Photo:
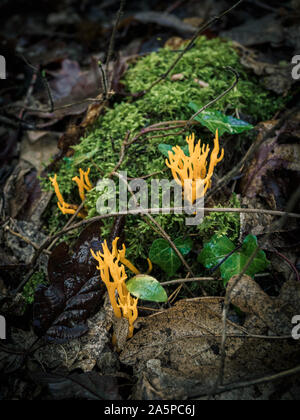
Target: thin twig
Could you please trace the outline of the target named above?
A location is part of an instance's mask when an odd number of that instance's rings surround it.
[[[13,231],[8,225],[7,227],[6,225],[5,230],[11,232],[9,233],[16,237],[17,237],[31,246],[36,250],[39,250],[40,247],[29,239],[29,238],[26,237],[17,232]],[[49,255],[51,253],[46,250],[43,250],[43,252]]]
[[[18,129],[20,128],[24,130],[36,131],[40,131],[40,128],[36,128],[36,126],[32,124],[22,121],[15,121],[2,115],[0,115],[0,122],[5,125],[11,127]],[[20,104],[20,108],[24,109],[26,108],[23,108]]]
[[[218,391],[219,387],[223,385],[224,372],[225,368],[226,352],[227,330],[227,319],[231,302],[231,295],[233,291],[239,282],[247,271],[250,265],[259,251],[259,247],[257,247],[251,255],[243,269],[234,282],[231,287],[226,289],[225,301],[222,314],[222,325],[223,323],[222,338],[220,352],[221,357],[219,373],[217,377],[216,381],[210,393],[210,397]],[[283,226],[287,219],[287,214],[294,208],[298,201],[300,197],[300,188],[298,188],[290,200],[287,206],[287,212],[277,221],[272,225],[275,225],[278,230]],[[266,243],[269,238],[271,234],[271,229],[268,234],[265,235],[263,242]]]
[[[183,286],[183,284],[180,284],[176,289],[168,298],[168,304],[169,302],[170,306],[177,297]]]
[[[141,179],[147,179],[153,177],[153,176],[162,174],[162,173],[167,171],[168,169],[167,167],[165,168],[160,171],[155,172],[147,175],[141,176],[134,178],[132,178],[128,177],[128,180],[132,180]]]
[[[179,136],[183,134],[186,130],[186,129],[192,125],[199,125],[200,123],[194,119],[205,110],[217,102],[229,93],[236,86],[239,81],[239,73],[231,67],[226,67],[224,68],[232,72],[235,76],[235,80],[232,85],[223,92],[217,97],[205,105],[199,110],[188,120],[178,120],[163,122],[155,124],[143,130],[138,134],[129,142],[128,141],[128,146],[132,145],[142,137],[150,133],[164,131],[177,130],[180,126],[182,129],[178,131],[170,133],[162,134],[149,137],[148,140],[170,136]]]
[[[73,221],[75,220],[77,216],[84,207],[86,200],[84,200],[79,206],[75,212],[68,221],[65,225],[64,228],[67,228],[72,225]],[[56,238],[49,246],[47,249],[49,252],[57,242],[59,238]]]
[[[150,214],[146,213],[145,212],[145,216],[155,225],[159,232],[162,237],[169,243],[171,247],[175,252],[192,277],[195,277],[191,268],[187,262],[170,237],[161,226]],[[130,192],[134,199],[137,206],[138,206],[138,203],[134,194],[131,188],[126,179],[125,179],[117,172],[113,174],[116,176],[124,182],[127,186],[129,192]],[[191,294],[190,290],[186,287],[186,290]],[[204,289],[203,292],[204,294]]]
[[[244,166],[249,159],[253,157],[263,143],[276,134],[277,130],[279,130],[284,123],[293,115],[297,113],[299,109],[299,105],[298,105],[292,109],[285,112],[276,125],[266,132],[260,142],[253,143],[250,147],[245,155],[237,165],[222,178],[218,181],[217,185],[212,188],[207,194],[207,198],[209,198],[215,194],[219,190],[225,186],[226,184],[239,175],[240,171]]]
[[[83,220],[70,226],[70,225],[77,215],[77,211],[68,222],[65,227],[46,239],[37,251],[29,265],[31,267],[33,267],[41,253],[51,244],[52,248],[52,242],[58,238],[71,231],[92,223],[98,221],[108,218],[123,215],[145,215],[152,212],[152,213],[163,212],[165,213],[173,211],[182,211],[185,209],[181,207],[169,207],[171,208],[148,209],[138,208],[133,210],[117,212],[96,216],[92,218]],[[215,208],[201,208],[197,211],[204,211],[209,213],[214,212],[248,213],[259,214],[269,214],[273,216],[297,218],[300,218],[300,214],[288,212],[275,211],[259,209]],[[26,280],[18,286],[18,292],[26,284]],[[83,208],[84,201],[77,210],[78,212]],[[191,277],[195,277],[193,273]]]
[[[111,81],[109,77],[109,73],[108,70],[109,66],[109,62],[110,62],[114,51],[115,41],[116,35],[118,28],[121,16],[122,16],[123,12],[126,2],[126,0],[121,0],[119,10],[118,10],[112,33],[110,40],[106,61],[105,70],[106,68],[106,79],[108,80],[108,84],[107,85],[109,91],[111,88]]]
[[[113,173],[117,172],[121,165],[125,157],[125,153],[127,145],[131,132],[132,131],[128,131],[126,134],[121,147],[119,160],[112,172],[108,175],[108,178],[110,178],[115,174]]]
[[[293,271],[295,273],[296,277],[297,280],[300,281],[300,275],[295,265],[284,255],[279,252],[275,249],[274,248],[274,252],[279,256],[286,261]]]
[[[287,377],[296,375],[300,373],[300,366],[296,366],[295,368],[283,371],[279,373],[266,376],[248,381],[239,382],[235,383],[227,384],[219,387],[215,392],[215,394],[221,394],[230,391],[238,389],[250,387],[250,386],[262,384],[279,380],[283,379]],[[196,389],[189,397],[194,399],[203,397],[208,395],[208,393],[200,391],[199,394]]]
[[[41,72],[42,80],[44,85],[48,96],[49,104],[49,112],[52,113],[54,109],[54,102],[50,87],[48,82],[44,71]]]
[[[256,5],[259,7],[269,11],[279,13],[280,9],[278,8],[273,7],[258,0],[245,0],[249,3],[251,3],[251,6]],[[284,5],[288,8],[290,7],[288,5]]]
[[[185,210],[181,207],[170,207],[168,208],[158,208],[148,209],[140,208],[132,210],[127,211],[113,212],[108,214],[104,214],[88,219],[83,220],[72,226],[62,230],[53,235],[52,238],[58,237],[74,229],[76,229],[88,224],[104,219],[121,215],[137,215],[151,213],[164,212]],[[241,213],[266,214],[280,217],[285,216],[293,218],[300,218],[300,214],[287,212],[275,211],[259,209],[250,209],[222,208],[197,208],[198,211],[204,211],[209,213],[214,212],[218,212],[222,213],[226,212]]]
[[[72,104],[67,104],[56,107],[53,110],[49,109],[40,109],[36,108],[24,107],[24,110],[28,112],[35,113],[50,114],[57,111],[80,105],[87,103],[100,104],[106,101],[104,100],[103,96],[102,98],[98,97],[99,98],[86,98],[86,99],[71,103]],[[11,105],[6,105],[6,108],[18,108],[22,107],[22,105],[16,104],[9,104]],[[112,94],[112,92],[108,92],[108,94]]]
[[[226,70],[228,70],[232,72],[235,76],[235,80],[231,86],[223,92],[216,98],[211,101],[200,109],[188,120],[184,129],[185,130],[188,125],[201,113],[208,108],[228,94],[229,92],[233,90],[238,83],[239,81],[240,76],[238,72],[236,70],[229,66],[223,68]]]
[[[192,277],[194,278],[178,279],[169,281],[161,283],[162,286],[167,286],[175,284],[185,283],[190,282],[197,282],[216,281],[220,281],[220,279],[212,277]]]
[[[99,59],[98,64],[100,70],[102,83],[103,95],[105,99],[107,97],[108,89],[108,85],[107,76],[102,63]]]
[[[215,266],[210,269],[210,273],[212,274],[213,273],[228,259],[243,246],[243,244],[239,244],[236,248],[227,255]]]
[[[235,4],[231,7],[219,15],[214,17],[200,27],[187,45],[182,52],[181,52],[173,63],[166,72],[150,85],[144,92],[144,93],[148,93],[152,88],[161,82],[166,79],[171,72],[176,66],[179,61],[180,61],[187,51],[191,49],[194,45],[196,40],[199,36],[202,33],[214,23],[219,20],[223,18],[224,16],[228,14],[241,4],[244,0],[240,0]]]

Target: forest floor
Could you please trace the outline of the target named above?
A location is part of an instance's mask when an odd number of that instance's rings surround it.
[[[1,1],[0,10],[0,188],[0,400],[96,399],[101,400],[194,400],[198,399],[273,400],[300,400],[300,238],[300,105],[299,101],[300,57],[300,0],[266,2],[258,0],[229,1],[199,0],[136,1],[104,0]],[[189,214],[176,213],[175,196],[162,208],[172,207],[168,214],[153,214],[148,194],[156,180],[170,182],[174,178],[193,207]],[[192,177],[203,180],[204,192],[183,183]],[[121,210],[121,189],[132,206]],[[114,196],[107,195],[107,187],[117,188]],[[204,218],[195,222],[200,213]]]

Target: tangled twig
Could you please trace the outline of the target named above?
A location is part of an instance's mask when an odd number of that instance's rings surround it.
[[[236,8],[244,1],[240,0],[231,7],[219,15],[214,17],[200,27],[184,49],[183,50],[178,56],[168,70],[156,80],[144,91],[144,94],[148,93],[152,88],[161,82],[166,79],[171,72],[176,66],[186,53],[188,51],[194,46],[196,40],[200,35],[202,33],[212,25],[212,24],[221,19],[226,15],[233,11]]]
[[[241,272],[237,277],[231,287],[227,288],[225,297],[225,301],[223,310],[222,315],[222,320],[223,328],[220,353],[221,360],[220,363],[219,373],[215,383],[209,395],[210,397],[216,394],[220,388],[223,384],[224,372],[225,368],[226,352],[227,330],[227,320],[230,306],[231,302],[231,294],[247,271],[249,267],[258,253],[259,247],[257,247],[248,259],[246,264]],[[298,201],[300,197],[300,188],[298,188],[288,203],[287,208],[286,214],[282,216],[279,220],[274,223],[279,230],[285,223],[287,219],[287,214],[293,210]],[[271,234],[271,229],[268,234],[262,239],[265,244],[269,238]]]

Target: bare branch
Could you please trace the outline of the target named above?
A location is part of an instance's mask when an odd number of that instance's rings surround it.
[[[109,80],[108,71],[109,63],[111,60],[114,50],[115,40],[117,31],[121,16],[122,16],[123,12],[126,2],[126,0],[121,0],[119,10],[118,10],[112,33],[110,40],[106,61],[105,70],[106,68],[106,77],[108,81],[108,90],[110,90],[111,86],[111,80]]]
[[[182,52],[181,52],[173,63],[167,71],[166,73],[165,73],[159,78],[150,85],[144,92],[144,93],[148,93],[152,88],[161,82],[168,77],[168,76],[185,54],[185,53],[193,47],[196,40],[200,35],[202,33],[214,23],[219,20],[223,18],[223,17],[231,12],[243,2],[243,0],[240,0],[231,7],[219,15],[214,17],[200,27],[187,45]]]
[[[225,70],[228,70],[232,72],[235,76],[235,80],[233,84],[227,90],[222,93],[216,98],[204,106],[193,115],[188,121],[186,125],[187,125],[192,121],[201,113],[212,105],[217,102],[225,96],[232,90],[233,90],[238,83],[239,81],[240,76],[238,72],[234,69],[232,67],[228,66],[229,67],[224,67]]]
[[[277,374],[266,376],[248,381],[234,383],[221,386],[213,393],[220,394],[237,389],[246,388],[251,386],[256,385],[272,382],[286,378],[290,376],[296,375],[300,373],[300,366],[296,366],[295,368],[283,371]],[[208,395],[207,391],[198,393],[196,389],[195,392],[188,397],[194,399],[203,397]]]
[[[212,188],[207,194],[207,198],[209,198],[215,194],[219,190],[222,188],[235,177],[239,175],[240,171],[246,164],[248,160],[254,156],[254,155],[264,142],[276,134],[277,130],[279,130],[286,121],[293,115],[297,113],[299,109],[299,104],[295,107],[285,112],[279,120],[277,124],[267,131],[259,143],[253,143],[245,155],[237,165],[229,172],[222,178],[218,181],[217,185]]]
[[[257,247],[253,253],[252,253],[243,269],[236,279],[231,287],[226,289],[225,302],[222,314],[222,322],[223,326],[222,335],[221,347],[220,351],[221,359],[219,373],[216,381],[210,393],[210,397],[216,393],[219,388],[223,383],[226,355],[227,328],[227,319],[231,302],[231,295],[233,291],[241,279],[247,271],[250,265],[254,259],[257,254],[259,247]],[[292,211],[298,201],[300,197],[300,186],[294,194],[290,200],[287,206],[287,210],[283,216],[277,221],[273,224],[278,230],[283,226],[287,219],[287,214]],[[263,243],[266,243],[269,238],[271,234],[271,229],[268,234],[267,233],[263,239]]]

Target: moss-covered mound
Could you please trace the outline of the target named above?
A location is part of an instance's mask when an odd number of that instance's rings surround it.
[[[159,84],[143,97],[116,103],[103,114],[93,129],[82,139],[80,144],[74,147],[74,156],[64,160],[58,173],[58,183],[67,202],[79,204],[80,200],[72,178],[77,175],[80,167],[84,169],[91,168],[91,180],[95,186],[97,180],[106,176],[112,171],[118,161],[122,142],[127,131],[130,130],[133,135],[149,125],[164,121],[189,119],[194,112],[187,106],[190,101],[203,105],[215,98],[233,83],[232,73],[224,70],[224,66],[231,66],[241,74],[240,82],[230,93],[211,108],[236,116],[237,110],[257,122],[270,118],[283,104],[283,99],[265,90],[256,77],[251,75],[241,66],[239,55],[230,43],[217,38],[212,40],[201,37],[193,48],[187,52],[177,65],[168,79]],[[163,178],[170,177],[169,171],[161,172],[166,169],[164,156],[158,151],[158,144],[163,143],[185,145],[184,137],[169,137],[164,139],[140,140],[128,149],[120,170],[127,170],[129,178],[142,177],[153,173],[162,172],[155,177]],[[143,58],[130,66],[123,81],[127,90],[133,93],[145,89],[170,67],[177,53],[170,49],[164,48]],[[140,217],[128,216],[126,227],[126,235],[127,255],[134,260],[141,256],[145,258],[153,241],[158,236]],[[189,232],[197,232],[197,228],[187,229],[184,222],[186,216],[176,215],[160,215],[155,217],[173,239]],[[65,222],[68,216],[63,216],[57,208],[54,198],[48,226],[52,231]],[[98,193],[94,189],[87,194],[89,217],[97,215],[95,205]],[[205,142],[212,142],[213,135],[200,127],[196,129],[196,135]],[[228,218],[229,230],[236,231],[237,216],[231,214]],[[103,234],[108,235],[112,220],[108,220],[104,222]],[[180,80],[175,81],[171,79],[172,74],[181,74]],[[209,87],[200,87],[199,80],[206,83]],[[216,222],[214,217],[213,224],[215,230]],[[226,231],[226,225],[221,228]]]

